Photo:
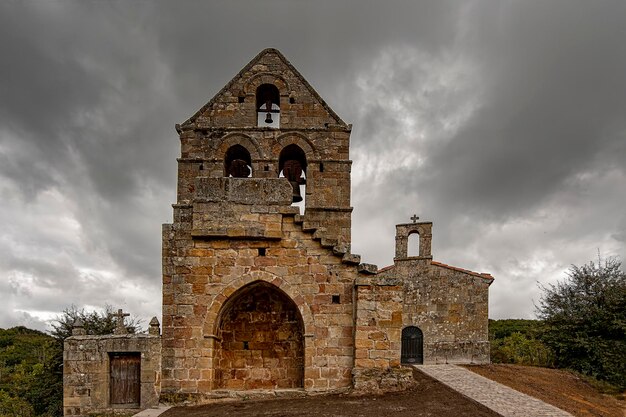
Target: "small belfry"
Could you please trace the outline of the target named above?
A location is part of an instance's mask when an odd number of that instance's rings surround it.
[[[178,183],[172,223],[163,225],[162,243],[163,295],[162,335],[156,319],[148,336],[160,342],[160,368],[151,380],[141,380],[142,392],[149,387],[165,400],[181,398],[199,403],[226,392],[257,390],[300,390],[304,392],[382,392],[406,388],[413,384],[411,364],[489,363],[488,322],[488,289],[494,277],[432,261],[432,224],[410,216],[411,222],[397,225],[394,264],[384,268],[361,262],[361,256],[351,253],[351,162],[349,152],[352,126],[344,122],[278,50],[265,48],[193,116],[176,127],[182,149],[178,161]],[[73,414],[116,407],[105,401],[96,406],[70,409]],[[84,335],[68,338],[74,350]],[[411,237],[418,239],[418,249],[409,251]],[[143,370],[144,353],[133,358]],[[148,403],[139,399],[139,408],[151,406],[154,396]],[[131,340],[135,335],[117,335]],[[110,360],[120,355],[111,351]]]

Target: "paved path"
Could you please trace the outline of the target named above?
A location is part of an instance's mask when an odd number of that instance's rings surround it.
[[[437,380],[469,398],[489,408],[505,417],[521,416],[528,417],[572,417],[572,415],[558,408],[477,374],[459,366],[451,365],[415,365],[416,369]]]

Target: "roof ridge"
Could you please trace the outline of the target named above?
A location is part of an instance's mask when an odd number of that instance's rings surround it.
[[[462,268],[457,267],[453,266],[440,262],[435,261],[431,261],[431,264],[434,265],[453,270],[460,272],[466,273],[474,276],[491,279],[494,280],[493,276],[489,273],[482,273],[476,272]]]

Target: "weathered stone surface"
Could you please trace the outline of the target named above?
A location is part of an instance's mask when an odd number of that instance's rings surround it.
[[[110,403],[110,383],[109,372],[111,354],[123,352],[128,353],[135,352],[141,355],[140,403],[135,410],[139,410],[156,406],[159,400],[161,372],[161,338],[157,335],[133,334],[115,335],[93,336],[88,335],[74,336],[67,338],[64,343],[63,380],[63,403],[64,415],[83,416],[90,414],[111,412],[116,409]]]
[[[400,370],[402,331],[406,326],[418,326],[424,334],[424,362],[483,362],[488,359],[487,340],[487,293],[490,279],[467,271],[446,268],[431,261],[432,222],[402,224],[396,227],[396,256],[393,266],[380,270],[374,265],[362,263],[359,256],[350,254],[351,221],[349,140],[351,129],[321,99],[279,52],[265,49],[216,96],[180,127],[181,155],[179,162],[178,202],[174,207],[174,224],[164,227],[163,256],[163,392],[201,393],[220,388],[241,389],[279,387],[274,381],[289,380],[288,386],[300,386],[309,391],[325,391],[351,386],[353,369]],[[276,365],[286,361],[295,350],[285,348],[269,327],[278,326],[281,319],[266,321],[255,318],[259,325],[254,332],[228,315],[243,317],[240,295],[248,285],[267,284],[268,299],[279,299],[281,293],[293,302],[302,318],[303,339],[287,331],[303,350],[302,379],[286,377],[287,370],[273,374],[263,363]],[[304,214],[290,211],[292,186],[280,177],[285,155],[297,159],[306,176]],[[279,91],[275,103],[280,108],[280,122],[269,127],[257,123],[257,87],[270,83]],[[232,154],[249,163],[250,178],[228,178],[227,165]],[[250,340],[227,341],[232,327],[248,330]],[[419,236],[419,253],[413,257],[408,256],[408,238],[416,232]],[[375,377],[375,386],[384,386],[389,377]],[[253,338],[261,339],[262,349],[253,349]],[[264,351],[266,347],[282,352],[273,357]],[[248,341],[246,355],[242,355],[244,341]],[[278,303],[276,312],[289,303]],[[255,317],[252,309],[248,319]]]
[[[189,120],[176,127],[182,148],[178,164],[178,184],[172,224],[162,225],[163,310],[161,339],[156,321],[147,335],[129,335],[106,338],[75,336],[66,342],[65,413],[78,415],[108,407],[107,352],[135,351],[147,355],[145,367],[142,356],[142,407],[161,395],[162,400],[199,402],[245,390],[302,389],[308,393],[335,392],[354,388],[360,392],[381,392],[405,389],[413,384],[410,369],[401,366],[403,329],[417,327],[423,333],[423,363],[479,363],[488,361],[487,322],[488,288],[494,278],[431,261],[432,222],[400,224],[396,228],[396,255],[392,266],[381,269],[350,253],[351,241],[350,171],[349,148],[351,126],[342,121],[277,50],[264,50]],[[257,112],[263,90],[276,110],[271,126],[264,125]],[[419,250],[414,257],[408,254],[409,235],[419,234]],[[304,197],[303,212],[291,202],[298,192]],[[284,166],[291,177],[291,184],[285,177]]]

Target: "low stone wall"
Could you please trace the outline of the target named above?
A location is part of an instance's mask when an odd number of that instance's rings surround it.
[[[115,411],[110,404],[110,360],[111,354],[125,353],[135,353],[140,355],[140,403],[136,410],[145,409],[158,405],[161,375],[161,337],[156,335],[134,334],[125,335],[83,336],[73,336],[66,339],[64,348],[63,379],[63,407],[65,416],[86,416],[92,413]]]
[[[379,394],[406,390],[417,385],[416,381],[413,374],[414,371],[412,367],[392,367],[384,369],[374,368],[355,368],[352,373],[353,377],[353,392],[357,394]]]

